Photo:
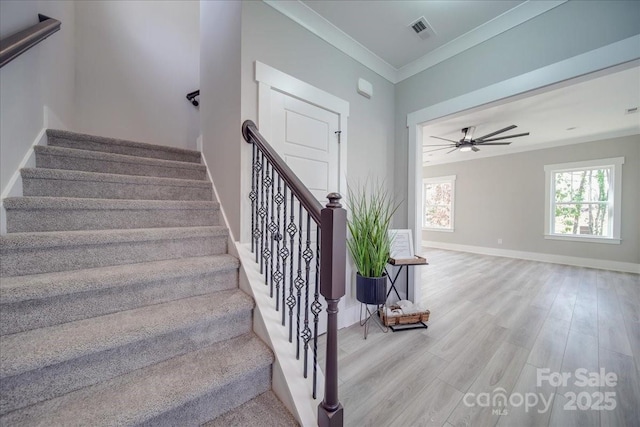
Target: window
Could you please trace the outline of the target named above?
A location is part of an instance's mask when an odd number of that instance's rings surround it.
[[[442,231],[454,231],[454,203],[455,183],[456,175],[433,178],[427,178],[423,180],[423,229]]]
[[[556,239],[620,244],[621,191],[621,170],[624,157],[580,162],[550,165],[545,166],[546,183],[545,238]]]

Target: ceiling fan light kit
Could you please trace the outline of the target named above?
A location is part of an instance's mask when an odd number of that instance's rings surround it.
[[[445,148],[438,148],[434,150],[424,151],[429,152],[441,150],[448,148],[454,148],[446,153],[448,154],[457,150],[463,152],[467,152],[471,151],[475,152],[480,151],[478,146],[484,145],[488,146],[505,145],[511,144],[511,142],[506,142],[502,140],[519,137],[528,136],[529,132],[505,136],[493,137],[495,136],[518,127],[514,124],[504,128],[474,139],[473,134],[475,127],[471,126],[460,129],[464,135],[462,139],[456,141],[436,136],[430,136],[433,138],[447,141],[451,143],[443,146]],[[496,141],[503,141],[501,142],[494,142]]]

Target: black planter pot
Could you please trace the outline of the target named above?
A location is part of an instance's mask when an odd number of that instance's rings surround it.
[[[373,305],[381,305],[386,302],[387,280],[387,275],[385,274],[381,277],[365,277],[357,273],[356,280],[356,288],[357,300],[362,303]]]

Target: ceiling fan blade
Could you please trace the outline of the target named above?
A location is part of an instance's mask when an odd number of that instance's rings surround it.
[[[517,127],[516,125],[512,125],[494,132],[488,134],[481,137],[474,139],[477,141],[483,140],[490,137],[507,131],[513,129]]]
[[[494,141],[501,140],[518,137],[527,136],[529,135],[529,131],[525,133],[517,134],[506,136],[493,138],[487,139],[481,141],[477,141],[475,142],[481,143]]]
[[[452,147],[450,146],[446,146],[448,147],[438,148],[433,150],[423,151],[423,153],[425,153],[437,151],[446,149]]]
[[[455,148],[452,150],[446,153],[447,154],[449,154],[459,149],[458,148],[457,146],[456,148]]]
[[[449,139],[443,138],[436,136],[431,136],[429,137],[438,139],[442,140],[447,141],[454,143],[457,143],[458,141],[451,140]]]
[[[440,147],[450,147],[456,144],[431,144],[427,145],[424,145],[423,148]]]
[[[510,142],[491,142],[487,143],[483,143],[480,145],[484,146],[499,145],[508,145],[512,143]]]

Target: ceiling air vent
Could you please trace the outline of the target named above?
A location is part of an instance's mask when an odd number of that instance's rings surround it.
[[[422,39],[426,39],[430,37],[435,35],[435,31],[433,29],[427,21],[424,16],[423,16],[409,25],[416,34]]]

